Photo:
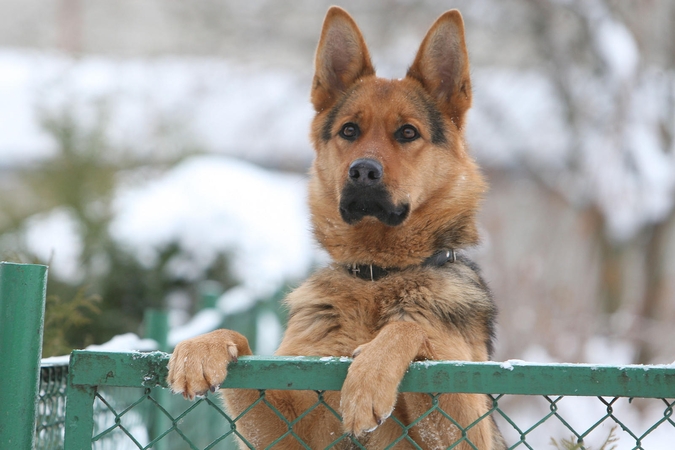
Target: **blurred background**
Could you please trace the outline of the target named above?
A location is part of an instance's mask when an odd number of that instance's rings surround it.
[[[465,17],[475,99],[468,126],[468,142],[491,184],[480,218],[483,244],[470,252],[483,268],[500,310],[496,359],[606,363],[669,363],[675,360],[675,20],[675,3],[669,0],[612,1],[608,0],[339,1],[107,0],[0,0],[0,213],[0,260],[50,264],[44,355],[55,355],[130,333],[148,335],[142,318],[148,308],[169,312],[169,347],[180,339],[226,324],[244,330],[261,354],[274,351],[285,321],[278,299],[327,259],[312,241],[305,203],[306,175],[313,153],[308,141],[313,55],[326,9],[334,2],[345,7],[361,26],[380,76],[402,78],[430,24],[445,10],[458,7]]]

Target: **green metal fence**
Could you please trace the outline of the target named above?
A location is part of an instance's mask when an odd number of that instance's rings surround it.
[[[47,266],[0,262],[0,372],[3,382],[0,392],[0,449],[28,449],[34,446],[39,378],[47,272]]]
[[[591,441],[596,449],[611,435],[616,438],[616,448],[652,449],[670,449],[675,438],[675,423],[672,418],[675,394],[675,366],[601,366],[560,364],[436,362],[418,362],[412,364],[400,387],[401,392],[429,392],[433,410],[438,410],[437,395],[448,392],[485,393],[492,398],[491,415],[497,420],[510,448],[551,448],[554,439],[560,448],[589,448]],[[179,407],[168,407],[157,395],[165,385],[169,355],[161,352],[143,353],[104,353],[77,351],[71,357],[66,418],[65,449],[104,448],[127,449],[231,449],[234,436],[241,438],[236,426],[239,417],[229,417],[214,394]],[[243,357],[231,366],[224,388],[257,389],[261,393],[256,403],[264,403],[273,408],[265,399],[266,389],[295,389],[316,391],[317,400],[313,408],[330,408],[323,400],[323,392],[340,389],[351,360],[347,358]],[[207,409],[215,420],[208,428],[215,434],[204,433],[204,429],[190,420],[191,415]],[[348,435],[337,436],[330,448],[364,448],[359,441]],[[417,448],[407,431],[427,414],[410,423],[399,423],[401,430],[399,440]],[[164,428],[151,431],[150,417],[163,417]],[[310,448],[294,434],[293,422],[287,422],[287,436],[297,439],[304,448]],[[460,429],[462,436],[456,445],[466,438],[465,429]],[[338,419],[338,411],[331,410]]]
[[[3,387],[0,391],[0,449],[159,449],[234,449],[236,438],[242,438],[237,429],[238,417],[229,417],[213,394],[190,403],[168,392],[165,385],[169,355],[161,352],[141,353],[112,353],[77,351],[72,354],[69,367],[61,363],[38,366],[46,281],[46,266],[0,263],[0,371],[3,375]],[[400,391],[428,393],[432,408],[410,423],[398,422],[401,432],[396,443],[419,449],[407,431],[429,414],[442,414],[452,421],[435,401],[441,393],[459,392],[487,394],[492,400],[492,409],[480,420],[495,419],[506,438],[509,448],[543,448],[608,450],[612,448],[670,450],[675,447],[675,423],[672,417],[675,400],[675,366],[601,366],[558,364],[438,362],[412,363],[400,387]],[[327,408],[339,420],[339,413],[324,402],[324,392],[340,390],[351,360],[347,358],[243,357],[231,366],[224,388],[258,389],[259,397],[255,403],[274,407],[265,400],[267,389],[296,389],[315,391],[317,401],[301,417],[316,408]],[[361,442],[348,435],[337,436],[329,448],[364,448]],[[279,415],[287,424],[286,439],[297,439],[300,448],[310,448],[294,433],[294,424]],[[460,437],[454,448],[462,441],[474,448],[466,433],[475,423],[463,429],[457,424]]]

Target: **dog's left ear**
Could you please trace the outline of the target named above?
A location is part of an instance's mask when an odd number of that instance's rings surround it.
[[[315,60],[315,72],[311,96],[311,100],[316,111],[320,112],[330,107],[344,91],[360,78],[375,73],[364,39],[357,25],[348,13],[341,8],[334,6],[329,9],[325,18],[320,40],[317,48]]]
[[[431,27],[424,39],[413,63],[406,76],[418,80],[437,102],[442,111],[449,115],[454,124],[461,129],[464,124],[465,113],[470,108],[472,99],[468,54],[465,42],[463,18],[458,10],[452,10],[441,15]]]

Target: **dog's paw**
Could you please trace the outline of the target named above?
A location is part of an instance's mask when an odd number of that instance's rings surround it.
[[[223,382],[227,374],[227,366],[229,362],[237,361],[238,356],[251,353],[246,338],[239,333],[229,330],[217,330],[210,333],[181,342],[176,347],[169,361],[167,382],[174,393],[181,393],[185,399],[193,400],[196,395],[203,395],[208,391],[214,392]]]
[[[344,431],[358,437],[364,433],[373,431],[391,415],[397,399],[397,389],[401,377],[386,364],[386,358],[382,358],[373,351],[369,351],[369,344],[364,344],[354,351],[354,360],[350,367],[341,392],[341,409]]]

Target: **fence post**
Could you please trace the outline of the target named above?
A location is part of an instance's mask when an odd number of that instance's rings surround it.
[[[168,318],[168,312],[164,310],[150,308],[145,310],[144,315],[144,329],[145,327],[144,337],[155,340],[157,342],[158,346],[157,350],[164,351],[164,352],[168,351],[167,345],[167,341],[169,329]]]
[[[145,311],[144,316],[145,338],[154,339],[158,344],[158,350],[166,352],[169,351],[167,341],[169,329],[168,316],[168,312],[164,310],[154,309],[150,308]],[[152,408],[149,414],[149,435],[151,440],[155,439],[172,426],[171,422],[167,416],[158,408]],[[152,390],[152,395],[161,407],[167,408],[169,401],[169,393],[166,389],[160,388],[156,388]],[[153,446],[153,449],[164,450],[168,447],[168,439],[162,439]]]
[[[47,266],[40,265],[0,262],[0,371],[3,377],[3,383],[0,389],[0,449],[32,449],[35,437],[37,396],[39,387],[39,372],[42,346],[47,273]]]
[[[198,309],[201,310],[207,308],[215,308],[218,300],[220,296],[223,292],[223,287],[219,282],[211,280],[206,280],[201,282],[198,288],[199,294],[199,305]]]
[[[71,383],[73,375],[72,371],[73,363],[72,354],[69,370],[69,381],[67,393],[64,450],[79,450],[92,448],[92,437],[94,426],[94,416],[93,407],[97,388],[92,386],[86,386],[74,385]]]

